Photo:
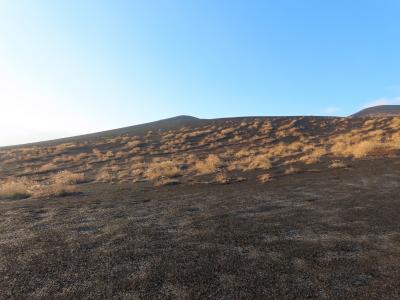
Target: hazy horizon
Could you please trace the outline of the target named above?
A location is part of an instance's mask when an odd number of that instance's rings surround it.
[[[368,106],[383,104],[400,104],[399,57],[397,53],[400,22],[397,17],[400,4],[394,1],[337,1],[330,3],[318,1],[228,1],[213,2],[167,1],[42,1],[21,0],[0,2],[0,146],[25,143],[90,133],[144,123],[179,115],[190,115],[201,118],[213,118],[256,115],[331,115],[346,116]]]

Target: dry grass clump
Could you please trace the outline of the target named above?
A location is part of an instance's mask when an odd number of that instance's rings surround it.
[[[53,164],[55,163],[50,162],[50,163],[45,164],[39,167],[39,172],[47,172],[52,171],[56,169],[57,169],[57,165]]]
[[[15,199],[22,199],[27,198],[31,196],[30,188],[31,184],[29,181],[25,180],[11,180],[11,179],[1,184],[0,185],[0,198],[17,200]]]
[[[287,149],[291,152],[298,152],[304,148],[305,144],[301,141],[295,141],[293,142],[287,146]]]
[[[235,128],[229,127],[231,128],[226,128],[221,130],[220,133],[222,136],[225,136],[230,134],[234,132],[235,130]]]
[[[219,156],[214,154],[210,154],[206,159],[196,162],[195,167],[197,171],[201,174],[206,174],[215,173],[218,169],[222,167],[223,163]]]
[[[301,171],[301,169],[293,166],[291,166],[285,170],[284,173],[286,175],[294,174],[302,172]]]
[[[120,182],[124,181],[127,181],[131,174],[131,171],[128,169],[122,169],[124,170],[119,170],[116,175],[117,180],[122,181]]]
[[[55,183],[61,184],[65,184],[69,185],[83,183],[86,181],[86,178],[84,173],[74,173],[70,171],[62,171],[54,176],[53,179]]]
[[[234,160],[231,160],[227,165],[227,169],[230,171],[239,170],[246,171],[258,169],[262,169],[266,170],[272,168],[271,162],[267,154],[255,154],[258,152],[255,150],[242,150],[234,154]]]
[[[257,178],[260,182],[264,183],[268,182],[272,180],[272,176],[268,173],[264,173],[266,174],[262,174],[257,177]]]
[[[13,200],[24,199],[30,197],[40,198],[41,197],[61,196],[65,196],[72,193],[76,192],[76,187],[72,184],[66,184],[62,182],[55,182],[54,184],[46,183],[40,183],[27,179],[10,179],[0,185],[0,198]]]
[[[128,142],[125,147],[126,148],[133,148],[141,146],[144,143],[140,140],[135,140]]]
[[[391,129],[398,130],[400,129],[400,117],[394,117],[391,121],[389,126]]]
[[[56,183],[55,184],[51,186],[51,195],[62,197],[75,193],[77,192],[76,186],[72,185],[73,184]]]
[[[87,153],[80,153],[78,154],[72,159],[76,162],[82,161],[83,160],[87,158],[88,158],[89,154]]]
[[[95,180],[98,182],[104,182],[104,183],[108,182],[112,182],[114,178],[113,177],[112,173],[111,173],[109,168],[105,167],[107,168],[102,168],[97,174]]]
[[[312,164],[318,162],[322,156],[327,154],[327,152],[325,148],[321,147],[316,147],[318,148],[314,148],[310,154],[304,155],[304,156],[300,158],[300,160],[307,164]]]
[[[231,182],[231,178],[228,176],[226,172],[220,172],[222,173],[218,173],[215,177],[215,182],[218,183],[223,184],[227,184]]]
[[[282,129],[281,128],[275,132],[276,137],[279,138],[283,138],[293,136],[299,136],[300,134],[299,130],[295,127],[292,128]]]
[[[338,160],[336,160],[332,161],[329,165],[329,168],[335,169],[340,168],[344,168],[348,167],[347,164],[342,161]]]
[[[291,152],[288,148],[288,145],[284,143],[279,143],[274,146],[270,148],[270,153],[272,156],[283,157],[291,154]]]
[[[172,178],[176,177],[180,175],[181,170],[179,166],[176,162],[172,161],[163,161],[159,162],[156,160],[149,165],[147,171],[146,169],[145,175],[148,179],[155,180],[162,178]]]
[[[59,156],[55,158],[54,158],[53,162],[56,163],[61,163],[70,162],[74,160],[74,157],[72,156],[66,155],[63,155]]]
[[[375,151],[379,148],[383,146],[382,145],[380,142],[369,140],[371,141],[364,141],[351,146],[350,150],[352,155],[356,158],[361,158],[366,156],[371,153]]]
[[[375,153],[379,153],[379,152],[383,153],[390,150],[390,144],[383,143],[377,139],[369,139],[371,140],[366,140],[355,143],[352,143],[348,141],[340,141],[336,143],[332,146],[331,151],[334,155],[341,156],[351,156],[355,158],[361,158],[365,157],[370,154]]]
[[[249,149],[246,149],[244,148],[240,150],[234,154],[235,157],[239,159],[241,158],[250,156],[250,155],[255,152],[253,152]]]
[[[266,134],[268,133],[272,130],[272,126],[271,122],[267,121],[265,122],[264,122],[260,129],[259,128],[259,132],[262,134]]]
[[[55,151],[56,153],[60,153],[66,151],[66,150],[76,148],[76,144],[72,143],[62,143],[64,144],[60,144],[55,147]]]
[[[268,156],[264,154],[260,154],[253,157],[251,155],[248,159],[249,162],[247,168],[246,167],[247,170],[258,169],[270,169],[272,165]]]
[[[172,185],[176,185],[181,183],[181,181],[175,178],[161,178],[156,181],[155,186],[161,186]]]

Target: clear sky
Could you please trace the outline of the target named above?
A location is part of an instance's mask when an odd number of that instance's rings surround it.
[[[58,0],[0,0],[0,145],[21,143],[121,127],[184,114],[205,118],[252,115],[348,115],[368,105],[400,103],[400,0],[336,0],[332,1],[310,0],[249,1],[221,0],[144,1]]]

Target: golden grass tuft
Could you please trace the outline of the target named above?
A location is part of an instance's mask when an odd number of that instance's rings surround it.
[[[60,172],[53,177],[54,182],[60,184],[64,184],[69,185],[82,183],[86,181],[86,178],[84,173],[74,173],[70,171],[63,171],[61,172]]]
[[[353,143],[349,143],[349,141],[340,141],[336,143],[331,147],[331,151],[334,155],[339,156],[351,156],[355,158],[363,158],[371,154],[376,153],[383,153],[391,149],[391,145],[388,143],[383,143],[376,139],[369,139],[371,140],[366,140]]]
[[[110,168],[103,168],[97,173],[96,177],[96,181],[98,182],[102,182],[104,183],[108,182],[112,182],[114,178],[109,169]]]
[[[176,185],[181,183],[178,179],[174,178],[160,178],[155,182],[155,186],[163,186],[172,185]]]
[[[332,160],[328,167],[332,169],[343,168],[349,167],[347,165],[347,164],[342,161],[338,160],[334,160],[333,162]]]
[[[201,174],[206,174],[215,173],[218,169],[222,167],[223,164],[221,159],[218,155],[212,154],[210,154],[206,159],[196,162],[195,167],[197,171]]]
[[[39,167],[39,172],[47,172],[52,171],[56,169],[57,169],[57,165],[53,164],[55,163],[50,162],[50,163],[45,164]]]
[[[322,156],[327,154],[327,150],[325,148],[321,147],[317,147],[313,149],[311,153],[305,155],[300,158],[300,161],[302,161],[307,164],[311,164],[316,163],[319,161]]]
[[[31,196],[31,194],[29,190],[30,184],[28,181],[24,180],[14,180],[10,179],[5,182],[1,184],[0,185],[0,198],[9,199],[22,199],[27,198]]]
[[[291,166],[285,170],[284,173],[285,175],[289,175],[299,173],[301,172],[301,169],[293,166]]]
[[[268,156],[264,154],[260,154],[253,157],[250,156],[249,159],[249,163],[247,167],[248,170],[257,169],[262,169],[266,170],[271,168],[272,166],[270,160]]]
[[[75,186],[71,184],[57,183],[55,183],[51,188],[52,191],[52,195],[60,197],[63,197],[77,192],[76,186]]]
[[[172,161],[163,161],[159,162],[157,161],[153,161],[148,167],[148,168],[145,173],[145,175],[148,179],[155,180],[162,178],[173,178],[179,176],[181,171],[179,166],[176,162]]]
[[[218,173],[215,177],[215,182],[218,183],[223,184],[227,184],[231,182],[231,178],[228,176],[226,172],[220,172],[222,173]]]
[[[270,181],[272,180],[272,176],[268,173],[264,173],[266,174],[262,174],[257,177],[258,181],[262,182],[260,183],[265,183]]]

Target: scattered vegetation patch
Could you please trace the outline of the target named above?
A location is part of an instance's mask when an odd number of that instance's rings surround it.
[[[366,118],[339,118],[325,119],[309,117],[297,118],[278,118],[264,119],[260,118],[216,121],[198,127],[188,126],[165,130],[144,131],[135,136],[124,135],[99,138],[50,146],[37,146],[0,150],[0,178],[6,178],[12,174],[19,177],[29,177],[35,179],[33,195],[45,190],[44,182],[51,184],[60,183],[66,185],[75,185],[85,181],[87,176],[99,182],[124,182],[151,181],[155,182],[181,177],[179,182],[189,182],[190,176],[203,175],[221,176],[225,172],[246,172],[254,170],[268,170],[272,174],[283,167],[287,166],[307,164],[316,164],[322,161],[331,161],[329,168],[342,168],[340,161],[346,158],[357,159],[400,155],[400,117]],[[286,173],[297,172],[287,168]],[[41,188],[37,187],[39,181]]]

